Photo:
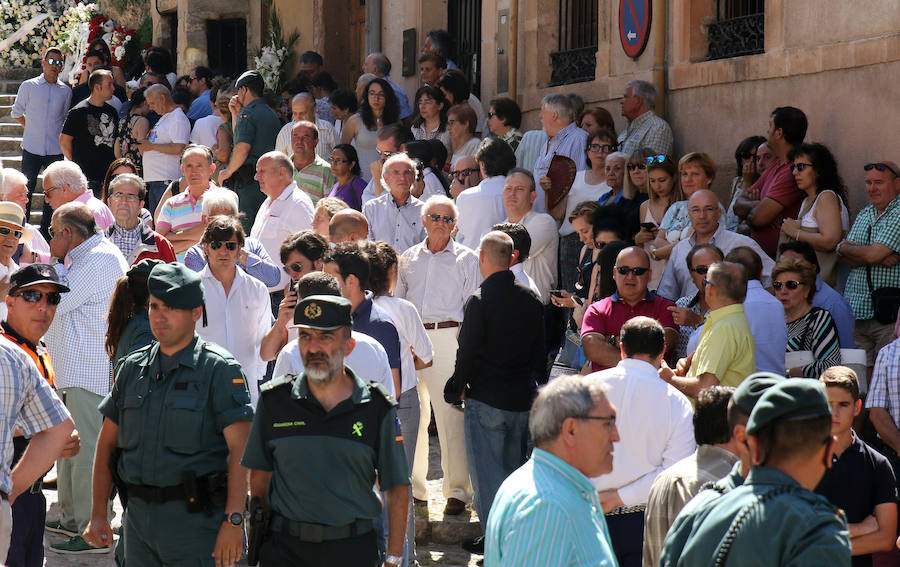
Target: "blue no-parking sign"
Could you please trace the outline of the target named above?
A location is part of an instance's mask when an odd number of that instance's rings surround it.
[[[626,54],[631,57],[638,57],[643,51],[648,41],[651,23],[651,0],[619,0],[619,29],[622,46]]]

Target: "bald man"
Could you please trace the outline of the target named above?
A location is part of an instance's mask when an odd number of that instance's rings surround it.
[[[162,116],[150,131],[147,140],[138,143],[142,152],[143,178],[147,184],[148,193],[147,204],[148,210],[155,211],[158,204],[169,183],[182,177],[180,157],[190,139],[191,123],[181,108],[174,103],[170,92],[164,85],[152,85],[145,90],[145,97],[150,109]]]
[[[725,229],[724,222],[720,222],[721,210],[718,199],[711,190],[698,190],[688,200],[688,213],[694,233],[689,237],[682,240],[673,248],[656,293],[665,298],[676,301],[682,297],[695,295],[698,291],[692,280],[686,261],[687,255],[696,244],[714,244],[726,255],[733,249],[740,246],[748,247],[758,254],[762,262],[762,276],[760,280],[764,288],[771,284],[770,274],[775,262],[765,253],[757,242],[751,238]]]
[[[310,93],[303,92],[294,96],[291,103],[292,115],[292,121],[281,128],[276,139],[275,149],[290,157],[293,153],[291,141],[291,132],[294,125],[298,122],[304,120],[315,124],[318,130],[318,141],[315,148],[315,153],[323,160],[330,160],[332,150],[336,144],[337,136],[333,126],[330,122],[316,118],[316,100]]]
[[[329,239],[332,244],[338,244],[344,242],[351,242],[367,239],[369,228],[368,219],[360,212],[350,208],[337,211],[329,223]]]
[[[544,328],[542,303],[509,269],[514,247],[512,238],[501,231],[491,231],[480,240],[479,267],[484,279],[479,287],[466,301],[463,320],[459,334],[455,369],[444,389],[444,400],[450,404],[459,404],[465,394],[464,433],[469,474],[474,491],[473,503],[484,531],[494,497],[504,479],[524,463],[527,457],[528,413],[536,392],[535,371],[543,365]]]

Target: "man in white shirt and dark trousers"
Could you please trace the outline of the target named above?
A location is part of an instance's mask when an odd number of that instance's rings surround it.
[[[658,322],[648,317],[639,316],[631,319],[623,325],[620,336],[620,350],[622,359],[617,366],[591,375],[608,386],[607,397],[617,410],[617,425],[621,439],[615,455],[616,463],[612,473],[591,480],[598,491],[615,553],[620,567],[640,567],[642,559],[644,513],[652,484],[660,472],[693,453],[696,447],[692,423],[693,411],[687,398],[673,387],[660,380],[657,373],[665,353],[665,337],[663,328]]]

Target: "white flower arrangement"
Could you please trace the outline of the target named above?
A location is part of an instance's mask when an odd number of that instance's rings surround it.
[[[13,41],[0,41],[0,67],[23,68],[29,68],[39,66],[44,46],[44,38],[56,17],[49,0],[1,0],[0,8],[0,38],[8,39],[24,29],[28,29],[27,33],[18,33],[22,36]],[[39,18],[46,15],[50,17]]]
[[[256,69],[262,76],[266,87],[275,91],[280,81],[288,50],[283,47],[278,49],[272,44],[262,47],[260,56],[254,57],[254,61]]]

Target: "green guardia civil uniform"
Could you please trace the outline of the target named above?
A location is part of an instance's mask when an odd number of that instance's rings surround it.
[[[99,406],[100,413],[118,426],[117,447],[121,451],[116,470],[124,484],[173,491],[185,482],[185,472],[201,478],[212,473],[227,473],[229,453],[223,430],[235,422],[252,420],[253,412],[242,367],[224,348],[195,336],[189,345],[171,357],[164,357],[157,342],[133,352],[122,360],[117,369],[115,385]],[[129,567],[160,566],[213,566],[216,562],[211,556],[224,515],[224,500],[207,511],[189,512],[186,498],[176,498],[161,502],[149,501],[130,492],[124,517],[122,543],[125,561]],[[172,307],[187,309],[201,305],[203,297],[199,278],[182,265],[165,264],[154,268],[148,281],[149,292]]]

